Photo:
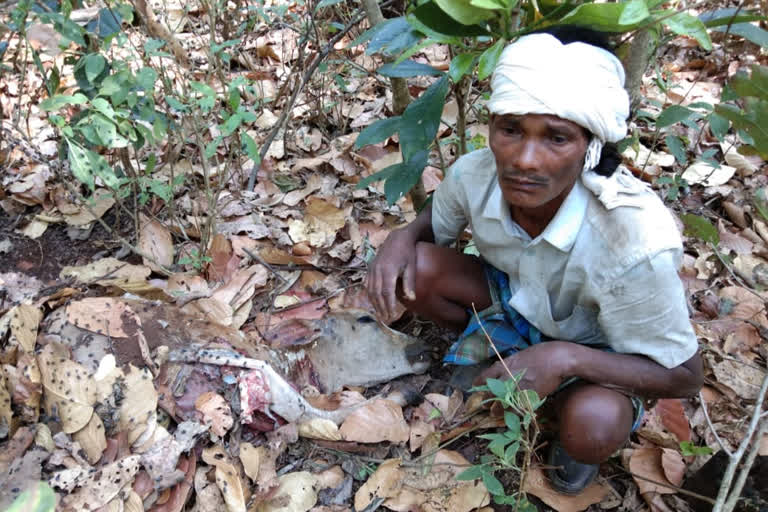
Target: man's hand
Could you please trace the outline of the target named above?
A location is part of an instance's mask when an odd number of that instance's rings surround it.
[[[537,392],[541,398],[554,392],[564,379],[569,376],[567,372],[572,344],[560,341],[549,341],[534,345],[504,359],[507,367],[513,375],[525,369],[523,377],[519,384],[521,389],[531,389]],[[480,385],[484,384],[487,378],[505,379],[509,378],[509,374],[502,363],[498,361],[480,375],[474,384]]]
[[[397,301],[396,292],[398,280],[402,279],[402,290],[406,298],[415,301],[416,254],[416,245],[417,241],[408,229],[400,229],[392,232],[380,248],[368,271],[367,280],[367,290],[369,297],[381,320],[386,323],[394,319]]]

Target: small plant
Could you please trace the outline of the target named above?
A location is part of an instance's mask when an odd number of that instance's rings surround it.
[[[522,372],[503,381],[496,379],[487,379],[486,385],[473,388],[472,391],[487,392],[493,395],[485,402],[498,402],[504,409],[505,430],[499,432],[480,435],[479,437],[490,441],[488,447],[489,453],[482,456],[479,464],[472,466],[457,476],[457,480],[468,480],[481,479],[497,504],[515,505],[515,511],[535,511],[536,507],[528,501],[522,490],[526,473],[539,435],[539,429],[535,416],[536,410],[545,402],[534,390],[520,390],[518,386],[523,374]],[[520,472],[520,481],[519,490],[511,494],[507,493],[499,479],[495,476],[496,471],[510,471]],[[518,457],[522,453],[522,464],[518,464]]]
[[[707,446],[698,446],[689,441],[683,441],[679,443],[681,452],[683,456],[694,456],[711,455],[713,452],[713,450]]]
[[[201,254],[198,249],[194,249],[189,252],[189,254],[180,258],[178,262],[181,265],[191,265],[198,271],[202,271],[204,266],[208,263],[212,261],[211,257],[207,255]]]

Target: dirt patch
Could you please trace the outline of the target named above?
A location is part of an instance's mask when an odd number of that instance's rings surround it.
[[[39,239],[34,240],[15,232],[18,227],[16,219],[5,215],[0,215],[0,243],[7,239],[11,247],[5,252],[0,252],[0,272],[19,272],[36,277],[46,284],[54,284],[58,279],[60,271],[64,266],[79,265],[91,262],[95,255],[107,249],[112,250],[116,245],[109,241],[109,235],[100,225],[96,225],[88,238],[84,240],[73,240],[68,236],[65,224],[52,224]]]

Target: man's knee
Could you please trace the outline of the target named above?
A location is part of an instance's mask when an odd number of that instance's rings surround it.
[[[437,280],[440,276],[440,264],[437,252],[441,249],[433,244],[425,242],[418,242],[416,246],[416,259],[415,292],[417,301],[427,299],[437,288]]]
[[[631,401],[628,397],[620,393],[598,385],[583,385],[569,392],[565,398],[560,411],[560,440],[567,453],[576,460],[585,463],[598,463],[607,459],[627,441],[633,422],[634,413]]]

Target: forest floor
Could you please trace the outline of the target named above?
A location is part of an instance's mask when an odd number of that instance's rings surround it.
[[[224,81],[248,80],[255,115],[247,133],[261,145],[286,109],[291,109],[260,166],[254,191],[244,187],[255,164],[218,146],[204,166],[198,150],[221,134],[221,126],[213,123],[151,147],[153,185],[170,186],[171,198],[138,186],[115,198],[100,178],[92,192],[77,186],[60,158],[62,140],[40,105],[47,95],[39,69],[60,69],[59,91],[75,91],[75,74],[51,25],[33,24],[23,41],[9,32],[0,80],[0,364],[0,510],[44,481],[52,487],[61,509],[182,511],[247,510],[513,510],[492,503],[485,482],[453,478],[488,453],[488,442],[476,436],[504,426],[504,418],[473,396],[451,390],[439,358],[455,335],[404,311],[390,327],[379,324],[362,287],[367,263],[388,234],[417,216],[409,196],[388,206],[381,182],[358,190],[358,180],[401,160],[396,139],[356,149],[353,142],[362,128],[391,114],[389,84],[373,72],[382,62],[351,43],[365,28],[365,21],[341,38],[292,104],[288,99],[296,77],[308,67],[299,31],[288,22],[261,23],[238,46]],[[742,443],[767,369],[768,223],[766,161],[741,154],[735,134],[723,145],[702,125],[676,126],[673,133],[689,143],[682,163],[650,121],[666,105],[717,104],[725,82],[739,70],[768,61],[760,47],[735,36],[713,36],[714,50],[706,54],[693,39],[678,37],[666,40],[642,85],[644,99],[630,126],[637,142],[624,153],[625,165],[655,188],[678,220],[691,214],[707,219],[717,232],[680,227],[686,245],[681,274],[706,368],[706,384],[697,398],[658,400],[625,448],[602,466],[599,479],[580,497],[561,496],[550,490],[542,470],[552,428],[544,419],[523,489],[541,510],[709,510],[729,451]],[[152,4],[159,21],[173,27],[192,64],[166,68],[164,79],[188,93],[190,80],[209,81],[204,2]],[[457,102],[449,98],[423,183],[432,192],[458,154]],[[467,127],[471,146],[484,147],[487,133],[482,107],[487,81],[473,83]],[[411,57],[445,71],[452,57],[447,46],[431,45]],[[124,24],[122,38],[141,49],[150,39],[142,25]],[[518,492],[519,472],[497,472],[509,495]],[[348,21],[353,15],[336,3],[323,22]],[[415,98],[434,78],[409,78],[410,93]],[[759,465],[768,455],[768,435],[759,440]],[[104,154],[129,174],[117,150]],[[283,12],[303,16],[303,4],[290,4]],[[122,46],[113,46],[109,58],[120,61]],[[718,169],[700,161],[701,157],[721,163]],[[80,11],[84,24],[96,14]],[[747,494],[761,483],[748,481]]]

